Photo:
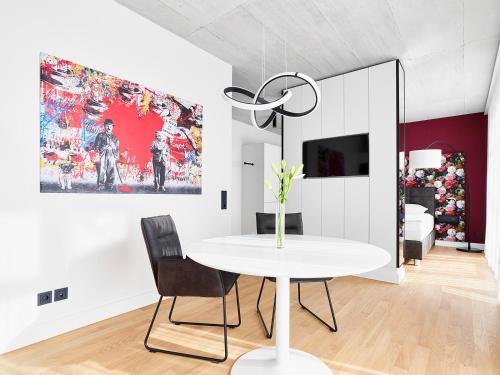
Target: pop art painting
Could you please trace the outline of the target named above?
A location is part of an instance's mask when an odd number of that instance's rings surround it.
[[[40,191],[45,193],[164,193],[201,194],[203,106],[157,90],[151,89],[51,55],[40,54]]]

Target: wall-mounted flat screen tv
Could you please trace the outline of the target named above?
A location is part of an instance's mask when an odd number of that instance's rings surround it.
[[[339,137],[320,139],[303,142],[303,161],[305,178],[328,177],[361,176],[365,176],[369,175],[369,138],[368,134],[358,134]]]

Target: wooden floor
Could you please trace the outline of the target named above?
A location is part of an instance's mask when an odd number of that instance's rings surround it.
[[[291,303],[291,343],[293,347],[307,351],[321,358],[337,374],[364,374],[368,375],[391,374],[500,374],[500,306],[495,299],[495,283],[482,255],[461,253],[449,248],[435,248],[430,251],[420,267],[406,266],[406,279],[401,286],[354,277],[334,279],[331,283],[339,330],[336,334],[330,332],[297,305],[296,288],[292,288]],[[246,351],[274,342],[265,338],[255,310],[255,303],[260,283],[258,278],[243,276],[239,279],[243,321],[241,327],[230,331],[229,358],[225,363],[215,364],[161,354],[149,353],[143,346],[143,339],[154,309],[154,305],[130,312],[4,355],[0,357],[0,374],[228,374],[234,360]],[[152,343],[177,350],[196,350],[201,348],[205,353],[218,355],[222,353],[221,329],[178,326],[166,323],[170,300],[161,307],[158,323],[153,332]],[[186,298],[178,300],[177,318],[190,320],[203,319],[221,320],[220,300]],[[328,313],[324,289],[319,285],[303,286],[305,301],[325,317]],[[272,288],[269,284],[263,303],[266,313],[270,314]],[[232,293],[229,302],[230,319],[235,319],[234,298]]]

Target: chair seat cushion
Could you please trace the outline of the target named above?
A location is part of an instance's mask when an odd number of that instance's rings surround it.
[[[300,283],[315,282],[319,282],[328,281],[334,278],[330,277],[327,277],[329,278],[291,278],[290,281],[292,283]],[[276,278],[274,277],[266,277],[267,280],[272,282],[276,282]]]

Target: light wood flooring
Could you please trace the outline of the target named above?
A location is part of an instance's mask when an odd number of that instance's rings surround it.
[[[500,306],[495,299],[495,281],[482,255],[461,253],[449,248],[436,247],[430,251],[419,267],[406,266],[406,279],[401,286],[354,277],[339,278],[330,282],[339,330],[333,334],[298,306],[296,288],[291,288],[291,345],[320,357],[337,374],[379,375],[384,374],[500,374]],[[265,338],[255,310],[255,304],[260,283],[260,278],[241,276],[239,285],[242,310],[242,325],[236,329],[229,330],[229,358],[225,363],[215,364],[157,353],[150,353],[143,346],[143,340],[154,309],[152,305],[70,332],[7,354],[0,356],[0,374],[204,374],[228,374],[235,359],[246,351],[275,342]],[[179,350],[193,350],[202,349],[205,354],[222,355],[222,328],[176,326],[168,323],[167,316],[171,301],[164,301],[152,335],[152,344]],[[175,317],[185,320],[221,320],[220,299],[178,299]],[[323,316],[328,317],[326,298],[321,284],[303,286],[303,301]],[[264,294],[263,304],[265,313],[270,316],[273,293],[272,284],[268,284]],[[229,319],[235,321],[235,310],[233,291],[228,300]]]

